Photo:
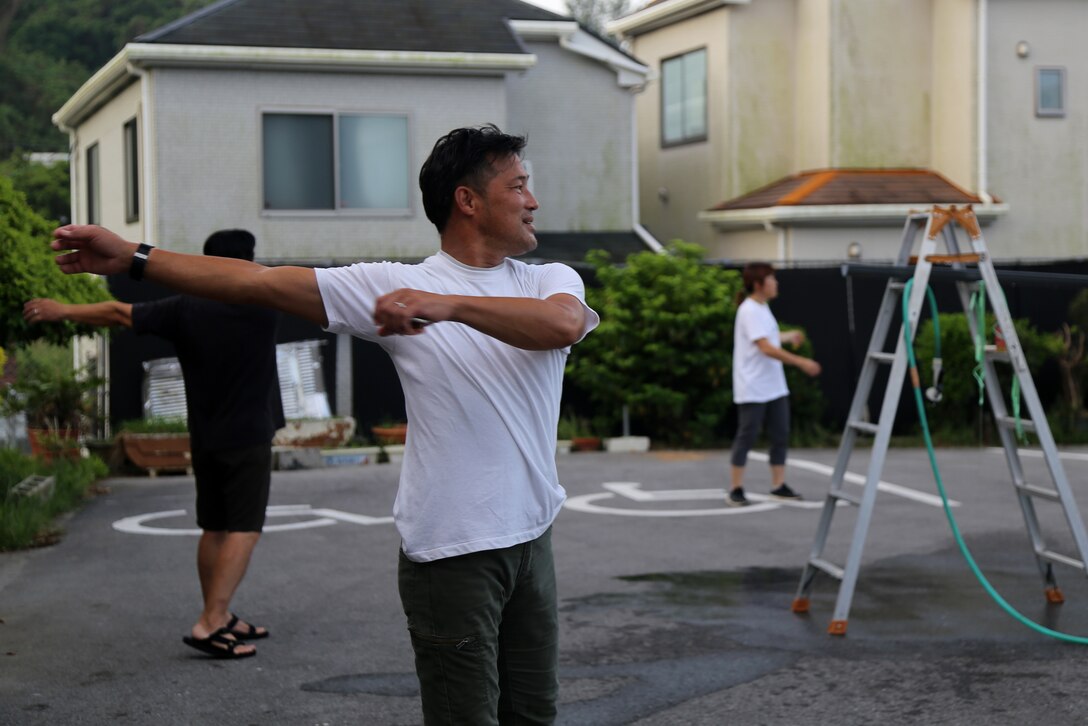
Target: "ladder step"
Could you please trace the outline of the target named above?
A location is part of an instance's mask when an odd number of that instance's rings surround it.
[[[809,562],[810,565],[822,571],[836,579],[841,580],[844,578],[844,569],[826,560],[819,558],[812,558]]]
[[[848,502],[857,506],[861,506],[861,497],[852,493],[849,493],[842,489],[828,491],[830,497]]]
[[[936,264],[978,264],[981,260],[981,255],[973,253],[965,254],[948,254],[944,255],[940,254],[931,254],[926,256],[926,261]]]
[[[1056,563],[1064,564],[1079,569],[1084,570],[1085,566],[1082,561],[1050,550],[1037,551],[1038,556]]]
[[[895,354],[891,352],[881,351],[871,351],[868,355],[871,359],[879,363],[893,364],[895,358]]]
[[[875,435],[879,431],[879,427],[877,424],[858,420],[848,421],[848,426],[857,430]]]
[[[1033,496],[1054,501],[1060,501],[1061,499],[1057,491],[1027,484],[1013,484],[1017,489],[1025,493]]]
[[[1001,416],[996,418],[996,423],[1001,426],[1012,429],[1016,428],[1016,419],[1011,416]],[[1036,430],[1034,423],[1030,420],[1026,419],[1020,419],[1020,424],[1023,430],[1033,432]]]
[[[889,281],[887,288],[889,290],[897,291],[901,291],[905,289],[906,283],[902,281]]]
[[[990,360],[1010,362],[1011,358],[1007,349],[1003,350],[998,350],[996,345],[985,345],[984,350],[985,356]]]

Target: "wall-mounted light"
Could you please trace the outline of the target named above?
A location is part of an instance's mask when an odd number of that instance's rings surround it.
[[[862,245],[856,241],[849,242],[847,249],[847,255],[849,259],[854,260],[860,259],[862,255]]]
[[[1026,41],[1020,41],[1016,44],[1015,49],[1016,53],[1019,58],[1027,58],[1030,54],[1030,44]]]

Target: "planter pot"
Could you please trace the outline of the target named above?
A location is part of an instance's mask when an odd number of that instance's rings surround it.
[[[50,463],[55,458],[77,459],[80,455],[78,440],[79,435],[78,430],[69,428],[54,430],[33,428],[27,427],[27,433],[32,455]]]
[[[582,451],[599,451],[601,448],[601,438],[596,436],[586,436],[582,437],[572,437],[571,442],[571,451],[577,452]]]
[[[379,445],[388,445],[403,444],[406,442],[407,424],[391,426],[376,426],[371,429],[372,434]]]
[[[167,433],[141,434],[125,433],[120,436],[121,444],[126,456],[134,465],[146,469],[151,477],[155,477],[161,471],[183,471],[192,474],[191,461],[190,441],[188,433]]]

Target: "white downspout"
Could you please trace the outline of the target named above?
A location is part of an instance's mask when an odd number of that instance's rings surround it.
[[[636,105],[632,99],[631,110],[631,168],[632,229],[635,233],[647,246],[651,250],[658,253],[665,253],[665,248],[640,222],[641,215],[640,200],[640,187],[637,121],[637,112]]]
[[[141,85],[141,109],[140,140],[142,163],[141,167],[142,179],[142,197],[141,214],[143,221],[143,241],[150,243],[154,241],[152,233],[152,213],[153,209],[152,198],[153,187],[152,180],[151,140],[152,134],[152,111],[150,91],[151,76],[147,71],[136,66],[131,63],[127,63],[127,70],[130,74],[139,76]]]
[[[978,0],[977,9],[977,97],[978,101],[977,120],[977,180],[978,194],[984,204],[991,204],[993,200],[988,191],[988,168],[987,155],[988,139],[987,116],[987,102],[988,69],[987,58],[988,21],[988,0]]]

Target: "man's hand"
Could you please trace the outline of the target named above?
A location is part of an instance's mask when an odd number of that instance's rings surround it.
[[[124,273],[128,271],[138,244],[127,241],[107,229],[94,225],[68,225],[54,230],[51,248],[56,251],[65,253],[56,257],[56,263],[64,274],[91,273],[105,275]]]
[[[406,288],[402,288],[377,298],[375,306],[374,321],[379,327],[379,336],[398,335],[417,335],[423,332],[427,324],[448,318],[449,313],[448,306],[441,299],[445,296]]]
[[[784,331],[780,333],[780,340],[782,344],[786,344],[795,347],[802,345],[805,341],[805,334],[800,330],[791,330],[789,331]]]
[[[24,319],[29,323],[34,324],[45,322],[54,322],[64,320],[64,305],[52,299],[33,299],[24,304],[23,315]]]

